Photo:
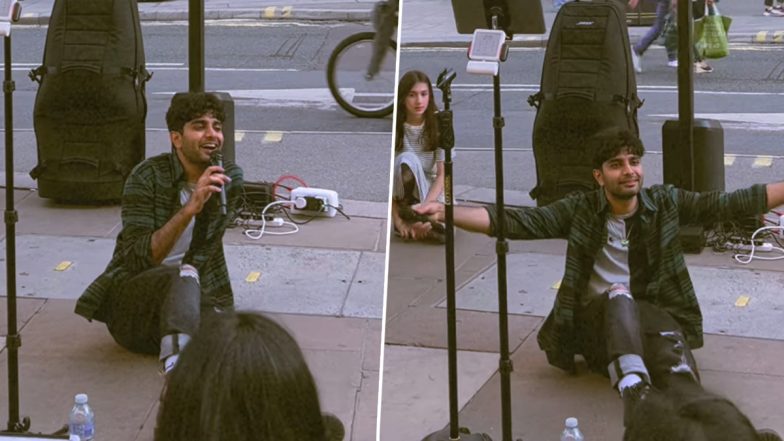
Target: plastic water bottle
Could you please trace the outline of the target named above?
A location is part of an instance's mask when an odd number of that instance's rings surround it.
[[[560,441],[584,441],[583,435],[578,427],[578,418],[570,417],[565,420],[565,427],[560,437]]]
[[[74,436],[78,436],[80,441],[91,441],[94,439],[95,423],[95,415],[88,403],[88,396],[85,394],[77,394],[74,399],[75,403],[69,415],[69,435],[72,440]]]

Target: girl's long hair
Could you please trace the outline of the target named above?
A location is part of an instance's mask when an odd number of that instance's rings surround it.
[[[405,133],[404,126],[406,119],[406,109],[405,102],[406,98],[410,92],[417,83],[423,83],[427,84],[429,95],[429,102],[424,114],[424,129],[422,133],[422,141],[425,151],[434,151],[438,146],[438,125],[436,117],[437,109],[430,79],[425,73],[417,70],[412,70],[407,72],[401,77],[398,87],[395,141],[395,153],[400,152],[403,148],[403,141]]]
[[[325,441],[327,436],[321,413],[316,385],[297,343],[286,330],[272,320],[259,313],[221,313],[205,322],[180,355],[177,367],[171,372],[155,437],[155,441]]]

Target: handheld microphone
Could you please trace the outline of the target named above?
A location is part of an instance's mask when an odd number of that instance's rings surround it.
[[[227,199],[226,188],[225,184],[221,186],[221,190],[219,196],[219,200],[220,214],[225,216],[227,213]],[[220,151],[215,151],[212,155],[212,164],[223,168],[223,162],[222,155]]]

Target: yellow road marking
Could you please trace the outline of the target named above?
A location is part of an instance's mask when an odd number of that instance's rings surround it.
[[[724,156],[724,165],[727,166],[732,166],[734,163],[736,159],[736,156],[734,155],[729,154]]]
[[[235,142],[240,142],[244,139],[245,133],[244,131],[235,131]]]
[[[290,17],[292,13],[292,6],[286,6],[282,8],[281,13],[281,17]]]
[[[283,133],[279,131],[268,131],[270,132],[266,132],[263,139],[263,143],[273,143],[282,141]]]
[[[64,271],[68,269],[72,264],[72,262],[70,261],[62,261],[53,269],[56,271]]]
[[[784,31],[775,31],[773,34],[773,42],[777,43],[781,43],[784,42]]]
[[[761,31],[757,33],[754,39],[754,41],[758,43],[762,43],[766,42],[767,38],[767,31]]]
[[[249,273],[245,280],[245,281],[249,283],[253,283],[258,281],[262,273],[255,271]]]
[[[561,284],[561,280],[557,280],[551,287],[551,289],[556,290],[558,290],[560,288]]]
[[[771,167],[773,160],[774,159],[770,156],[757,156],[752,164],[752,168],[756,168]]]
[[[263,17],[266,18],[273,18],[275,17],[276,7],[274,6],[270,6],[263,9]]]
[[[745,295],[740,295],[742,296],[739,296],[735,303],[736,308],[737,307],[743,307],[747,306],[750,300],[750,297]]]

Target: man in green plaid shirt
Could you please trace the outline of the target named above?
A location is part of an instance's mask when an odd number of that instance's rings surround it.
[[[173,151],[150,158],[137,165],[126,181],[122,202],[122,230],[118,236],[113,256],[105,271],[89,286],[77,302],[75,312],[90,320],[94,319],[105,322],[113,338],[122,346],[134,352],[159,354],[166,372],[173,367],[180,351],[198,327],[203,315],[233,307],[233,296],[223,250],[222,237],[237,208],[242,189],[242,170],[234,164],[212,165],[214,155],[222,150],[223,142],[222,123],[224,119],[223,105],[215,95],[204,93],[175,94],[166,116]],[[220,214],[218,194],[225,185],[227,194],[227,215]]]
[[[570,371],[575,369],[574,355],[582,354],[590,368],[609,377],[624,399],[624,421],[627,426],[631,411],[652,385],[663,386],[671,375],[685,375],[698,382],[700,377],[690,349],[703,346],[702,315],[686,265],[678,236],[680,225],[695,224],[711,225],[716,222],[758,215],[784,203],[784,183],[757,185],[732,192],[692,192],[665,185],[643,188],[642,143],[636,136],[626,130],[606,129],[594,136],[587,148],[594,152],[593,175],[600,186],[599,190],[564,198],[544,207],[526,207],[505,210],[505,235],[511,239],[541,239],[560,238],[568,240],[564,276],[552,309],[538,334],[538,342],[552,365]],[[454,224],[466,230],[494,235],[497,229],[497,210],[493,207],[460,207],[454,207]],[[413,208],[436,222],[444,222],[444,206],[438,203],[429,203]],[[417,234],[427,234],[430,223],[417,223]]]

